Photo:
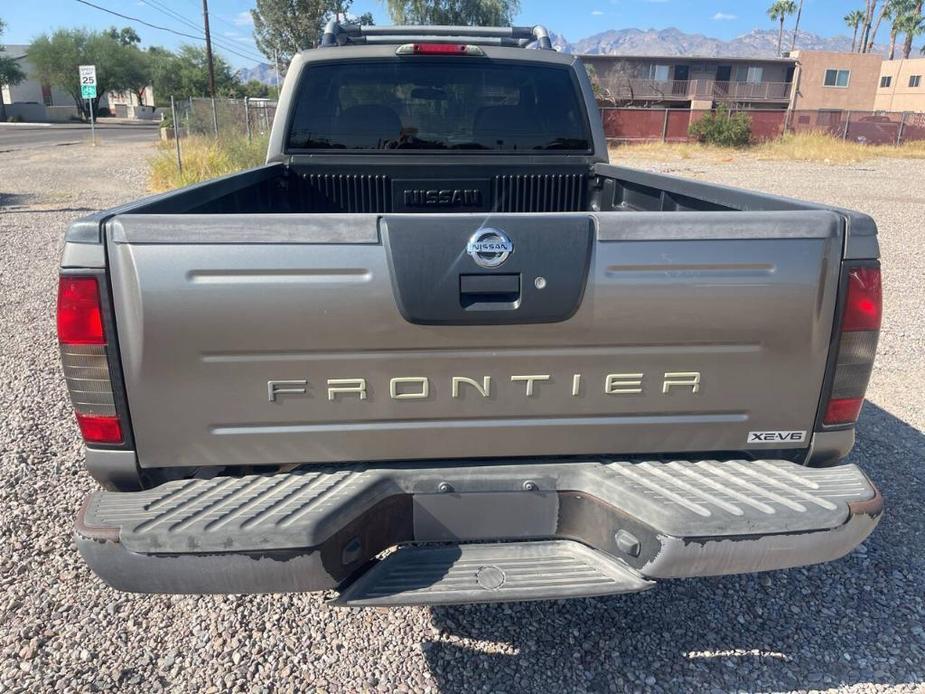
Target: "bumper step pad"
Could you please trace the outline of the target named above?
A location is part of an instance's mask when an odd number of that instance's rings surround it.
[[[414,546],[402,548],[386,557],[347,588],[332,602],[345,607],[451,604],[533,600],[591,596],[642,591],[655,585],[613,558],[576,542],[563,540],[442,546]]]
[[[781,459],[760,461],[588,462],[420,466],[312,467],[289,473],[170,482],[145,492],[98,492],[89,497],[76,521],[77,544],[92,568],[115,588],[144,592],[250,592],[323,589],[351,585],[342,604],[404,604],[408,602],[456,602],[472,586],[455,595],[444,580],[375,597],[376,586],[391,585],[404,573],[421,577],[418,567],[442,562],[454,585],[473,581],[469,559],[493,551],[502,564],[524,552],[558,556],[562,562],[579,561],[611,578],[608,585],[558,582],[514,593],[520,573],[500,569],[512,583],[495,591],[478,587],[480,601],[587,595],[643,589],[651,579],[758,571],[831,560],[848,552],[876,526],[882,504],[879,493],[854,464],[813,470]],[[364,575],[377,555],[395,545],[401,548]]]

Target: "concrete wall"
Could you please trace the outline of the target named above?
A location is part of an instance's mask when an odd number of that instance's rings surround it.
[[[925,58],[914,58],[889,61],[883,61],[881,68],[880,77],[887,76],[891,77],[890,87],[879,87],[879,78],[874,105],[875,110],[925,112]],[[909,87],[910,77],[920,75],[919,87]]]
[[[873,110],[883,59],[879,54],[865,54],[819,51],[795,51],[790,54],[797,62],[794,79],[796,84],[791,99],[791,108],[798,110]],[[825,72],[829,69],[850,70],[850,75],[847,87],[824,86]]]
[[[69,106],[52,106],[46,107],[47,121],[52,122],[67,122],[79,117],[80,115],[73,104]]]
[[[19,118],[26,122],[45,122],[47,118],[46,107],[40,103],[14,103],[5,105],[6,114],[8,119],[15,118]]]

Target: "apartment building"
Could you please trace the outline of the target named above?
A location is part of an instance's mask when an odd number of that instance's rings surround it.
[[[874,109],[884,111],[925,112],[925,57],[883,61],[879,73],[879,81],[875,92]]]
[[[791,52],[789,57],[795,61],[794,86],[789,104],[792,110],[813,111],[817,110],[830,111],[873,110],[881,71],[882,56],[878,54],[799,50]]]
[[[650,108],[710,109],[722,103],[740,108],[775,109],[786,109],[790,102],[795,63],[793,58],[735,58],[656,56],[595,55],[580,55],[583,64],[592,68],[606,100],[616,106]]]

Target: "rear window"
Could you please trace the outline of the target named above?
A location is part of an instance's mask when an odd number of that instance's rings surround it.
[[[591,147],[588,125],[577,86],[568,67],[506,63],[501,64],[473,59],[434,60],[417,59],[382,62],[347,62],[307,67],[301,79],[288,141],[289,150],[456,150],[528,152],[551,150],[587,152]]]

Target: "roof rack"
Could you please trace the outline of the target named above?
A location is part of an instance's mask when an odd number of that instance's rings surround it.
[[[347,45],[378,44],[393,44],[414,41],[427,41],[441,43],[464,43],[482,45],[493,45],[515,47],[526,47],[534,43],[538,49],[553,50],[549,34],[546,28],[540,25],[529,27],[479,27],[457,26],[384,26],[344,24],[332,19],[325,27],[320,47],[333,47]]]

